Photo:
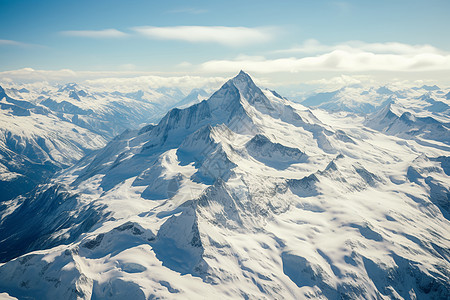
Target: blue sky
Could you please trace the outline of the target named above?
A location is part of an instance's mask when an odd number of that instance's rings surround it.
[[[379,80],[424,78],[442,83],[449,77],[450,61],[449,16],[450,0],[334,1],[141,1],[137,0],[121,1],[114,0],[86,1],[42,1],[0,0],[0,72],[14,78],[14,71],[19,69],[50,71],[69,69],[75,72],[98,72],[98,76],[104,76],[104,72],[114,72],[126,74],[192,74],[206,76],[227,76],[243,68],[265,81],[286,81],[290,83],[338,78],[361,78],[370,76]]]

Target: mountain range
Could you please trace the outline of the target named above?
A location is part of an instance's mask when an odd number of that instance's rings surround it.
[[[48,86],[32,89],[11,87],[7,89],[0,88],[0,203],[30,191],[38,185],[45,182],[58,171],[71,165],[88,153],[103,147],[113,138],[127,129],[135,129],[145,124],[158,121],[168,109],[194,101],[195,95],[207,96],[203,90],[194,90],[187,97],[179,90],[162,89],[156,90],[149,89],[126,93],[88,88],[83,88],[73,82],[59,87]]]
[[[450,178],[449,100],[442,91],[433,88],[422,97],[377,90],[382,96],[368,113],[341,108],[338,112],[306,102],[310,107],[292,102],[270,90],[258,88],[248,74],[242,71],[204,101],[192,96],[193,104],[171,109],[157,123],[124,131],[107,142],[104,135],[93,151],[85,151],[83,157],[27,193],[4,202],[0,211],[0,291],[17,298],[52,299],[108,299],[204,298],[214,296],[223,299],[448,299],[450,295]],[[3,96],[2,105],[15,105],[31,111],[30,115],[19,108],[2,108],[17,116],[29,117],[38,113]],[[67,92],[71,102],[88,97],[77,89],[74,95],[69,85]],[[121,102],[125,108],[133,110],[133,102]],[[78,106],[84,110],[94,109],[95,100],[91,106]]]

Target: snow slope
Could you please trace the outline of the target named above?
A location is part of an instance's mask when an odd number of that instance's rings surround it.
[[[420,114],[420,117],[429,116],[435,117],[442,121],[449,122],[448,117],[450,113],[449,91],[440,88],[436,86],[431,87],[427,86],[423,86],[419,88],[404,88],[383,86],[368,88],[355,85],[353,86],[347,86],[335,91],[318,93],[312,95],[301,102],[303,105],[314,108],[320,108],[332,112],[344,111],[366,115],[377,111],[381,109],[386,105],[390,103],[403,111],[408,111],[413,114]]]
[[[389,103],[377,112],[370,116],[368,116],[365,122],[366,126],[385,133],[392,135],[400,136],[406,138],[415,139],[421,141],[432,140],[440,144],[442,148],[450,149],[450,122],[442,122],[432,116],[426,116],[422,117],[415,115],[408,111],[400,112],[400,115],[394,111],[398,108],[393,104]],[[444,112],[441,117],[444,117],[448,112]],[[450,116],[448,113],[447,118]]]
[[[241,72],[206,100],[183,109],[171,109],[158,124],[122,133],[101,150],[89,155],[29,196],[15,199],[0,215],[0,291],[17,298],[54,299],[125,299],[181,298],[192,299],[215,297],[222,299],[336,299],[340,298],[361,299],[446,299],[450,297],[449,180],[449,149],[432,143],[427,144],[367,128],[364,118],[356,115],[313,110],[279,97],[276,93],[258,88],[246,73]]]
[[[355,84],[354,86],[347,86],[335,91],[327,92],[322,92],[314,94],[305,99],[301,103],[305,106],[324,109],[331,112],[344,111],[363,114],[371,113],[384,104],[390,101],[394,97],[398,96],[400,92],[392,92],[389,88],[385,87],[374,88],[366,89]]]
[[[139,128],[142,124],[157,121],[170,108],[176,105],[183,99],[184,95],[179,95],[170,90],[164,90],[159,92],[151,90],[122,93],[114,91],[106,91],[90,88],[83,88],[74,83],[56,88],[46,85],[42,88],[23,88],[19,89],[12,87],[6,89],[0,88],[0,203],[31,191],[36,185],[44,182],[57,171],[72,164],[91,151],[101,148],[111,139],[125,130]]]

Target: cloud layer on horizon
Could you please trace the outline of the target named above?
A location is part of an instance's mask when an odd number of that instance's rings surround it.
[[[309,39],[304,41],[301,45],[287,49],[277,50],[273,53],[285,54],[306,53],[304,54],[324,53],[339,50],[349,51],[357,49],[362,51],[366,51],[376,53],[410,54],[431,53],[441,54],[446,52],[439,49],[431,45],[426,44],[414,45],[396,42],[372,43],[362,42],[364,41],[353,40],[340,43],[333,45],[326,45],[315,39]]]
[[[23,69],[0,72],[0,84],[14,85],[17,84],[38,84],[42,83],[47,84],[62,84],[70,82],[82,83],[94,87],[98,87],[108,89],[126,91],[135,91],[139,89],[167,87],[177,87],[189,91],[194,88],[215,89],[226,81],[226,77],[213,76],[183,75],[175,75],[171,74],[163,75],[154,75],[149,72],[127,71],[119,71],[115,72],[105,71],[74,71],[69,69],[53,70],[37,70],[30,68],[23,68]]]
[[[258,56],[254,57],[250,56],[239,57],[233,60],[211,60],[203,63],[198,67],[205,72],[211,72],[218,70],[233,72],[243,69],[253,72],[262,73],[317,71],[358,72],[377,71],[393,72],[450,70],[450,53],[436,48],[430,45],[412,45],[400,43],[366,43],[359,41],[351,41],[332,46],[324,45],[315,40],[309,40],[301,47],[297,47],[285,50],[273,51],[276,55],[285,57],[269,58]],[[296,57],[292,54],[301,54]]]
[[[220,76],[209,74],[186,75],[174,74],[152,74],[148,72],[124,71],[113,72],[89,71],[74,71],[69,69],[55,70],[36,70],[29,68],[0,72],[0,85],[7,88],[20,86],[46,89],[48,84],[57,85],[74,82],[94,89],[127,92],[134,92],[138,90],[155,89],[163,87],[172,88],[178,88],[187,93],[196,88],[202,88],[209,92],[214,92],[230,78],[237,74]],[[258,74],[250,72],[250,74],[257,85],[274,89],[286,97],[299,98],[314,92],[331,91],[339,89],[346,86],[357,85],[368,87],[374,87],[387,85],[395,90],[411,87],[417,87],[426,84],[432,85],[437,84],[443,88],[449,88],[447,81],[439,82],[425,77],[407,78],[392,76],[388,78],[365,74],[337,75],[333,73],[322,74],[301,72],[296,74],[277,74],[273,76],[269,74]]]

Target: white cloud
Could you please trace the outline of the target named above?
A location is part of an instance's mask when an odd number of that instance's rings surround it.
[[[23,68],[18,70],[4,71],[0,72],[0,81],[4,81],[4,78],[9,78],[17,82],[23,83],[27,83],[39,81],[60,81],[69,80],[77,77],[77,73],[69,69],[53,70],[37,70],[30,68]]]
[[[127,36],[127,34],[116,29],[106,29],[102,30],[78,30],[66,31],[62,31],[61,34],[68,36],[80,37],[93,38],[121,38]]]
[[[239,46],[257,43],[266,42],[272,39],[274,28],[260,28],[238,27],[212,26],[184,26],[162,27],[145,26],[143,27],[137,27],[133,28],[134,31],[142,35],[152,39],[173,40],[185,41],[194,43],[199,42],[206,42],[222,44],[228,46]]]
[[[446,53],[430,45],[425,44],[423,45],[412,45],[401,43],[396,42],[380,43],[366,43],[358,41],[351,41],[348,45],[349,49],[354,48],[359,49],[365,51],[370,51],[376,53],[385,53],[408,54],[417,54],[428,53],[441,54]],[[339,46],[343,49],[345,49],[343,43]]]
[[[22,46],[27,44],[25,44],[17,41],[11,40],[6,40],[0,39],[0,45],[15,46]]]
[[[353,52],[365,51],[382,54],[417,54],[426,53],[445,54],[446,52],[438,49],[430,45],[425,44],[421,45],[413,45],[395,42],[377,43],[368,43],[360,41],[349,41],[333,45],[325,45],[314,39],[307,39],[302,45],[291,48],[274,51],[274,53],[287,54],[293,54],[297,53],[302,54],[311,54],[331,52],[331,51],[338,50]]]
[[[42,47],[44,46],[33,44],[25,43],[13,40],[10,40],[0,39],[0,46],[8,46],[25,47]]]
[[[339,49],[323,54],[298,58],[294,57],[271,59],[257,57],[253,59],[217,60],[208,61],[200,65],[200,69],[207,72],[235,72],[241,69],[244,69],[250,72],[265,73],[288,72],[323,71],[359,72],[370,71],[423,71],[450,70],[450,54],[441,54],[433,52],[425,53],[399,54],[395,53],[379,53],[361,50],[343,50]]]
[[[146,75],[145,76],[129,77],[131,78],[120,77],[112,78],[114,77],[86,80],[84,84],[95,87],[99,87],[105,89],[119,90],[125,92],[149,88],[172,87],[176,87],[188,92],[194,88],[202,88],[211,91],[221,86],[227,79],[223,77],[185,76],[168,76]]]
[[[329,78],[324,78],[313,80],[307,81],[306,84],[314,85],[335,86],[343,86],[357,84],[361,84],[362,82],[367,80],[368,76],[359,76],[339,75],[341,76],[337,76]]]

